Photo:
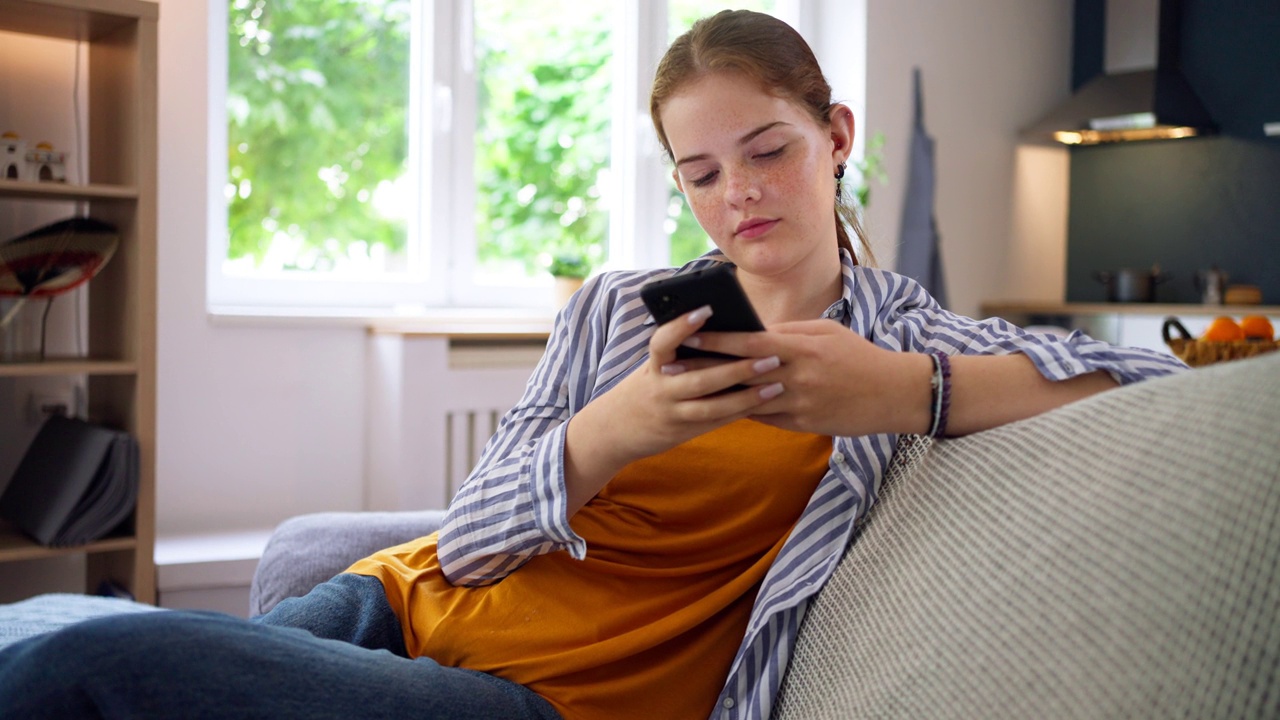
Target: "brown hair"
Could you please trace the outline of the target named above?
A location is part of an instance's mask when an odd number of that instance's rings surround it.
[[[810,47],[790,25],[769,15],[745,10],[726,10],[700,20],[673,42],[658,65],[650,96],[650,114],[659,140],[669,160],[675,161],[660,118],[660,107],[685,84],[707,73],[719,71],[738,72],[758,82],[765,91],[793,102],[808,112],[820,126],[827,127],[830,122],[829,113],[834,106],[831,89]],[[856,263],[858,259],[849,235],[850,228],[858,239],[864,259],[873,262],[871,248],[859,221],[856,207],[844,201],[843,194],[834,203],[838,245],[848,250]]]

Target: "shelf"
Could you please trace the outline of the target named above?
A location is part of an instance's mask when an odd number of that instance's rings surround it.
[[[105,580],[118,585],[143,602],[155,601],[154,533],[155,529],[157,243],[156,239],[158,3],[151,0],[0,0],[0,45],[7,42],[9,34],[36,36],[24,46],[33,57],[4,57],[0,80],[19,78],[29,87],[32,66],[56,88],[74,78],[75,66],[52,62],[73,44],[84,77],[83,92],[87,100],[76,113],[76,133],[87,141],[77,147],[77,156],[90,171],[84,184],[0,180],[0,201],[5,213],[32,210],[41,217],[61,204],[91,203],[93,216],[119,229],[119,245],[111,261],[88,284],[86,341],[79,352],[69,349],[41,360],[36,353],[5,352],[0,364],[0,390],[15,407],[14,388],[25,383],[11,379],[87,376],[83,395],[88,415],[103,424],[127,430],[138,442],[138,493],[132,531],[125,537],[118,536],[74,548],[46,548],[0,522],[0,563],[71,556],[84,557],[84,590],[93,591]],[[37,93],[27,123],[39,127],[43,119],[62,112],[63,100]],[[0,408],[0,412],[21,412],[21,407]],[[12,345],[25,349],[34,346],[30,341]]]
[[[56,360],[8,363],[0,363],[0,377],[51,377],[80,374],[97,376],[114,375],[132,375],[138,373],[138,364],[131,361],[79,359],[55,359]]]
[[[126,27],[138,19],[157,20],[158,10],[156,3],[139,0],[0,0],[0,30],[70,40],[93,40]]]
[[[138,188],[131,186],[97,184],[83,185],[46,182],[28,182],[9,180],[0,180],[0,198],[60,201],[93,200],[105,199],[110,200],[136,200],[139,196]]]
[[[0,524],[0,562],[5,562],[38,559],[81,553],[99,553],[136,549],[137,541],[133,536],[107,538],[85,545],[61,548],[51,548],[39,544],[7,523]]]

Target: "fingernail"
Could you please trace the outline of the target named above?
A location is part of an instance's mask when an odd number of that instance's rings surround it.
[[[660,366],[660,372],[665,375],[677,375],[686,371],[687,369],[685,365],[678,363],[671,363]]]
[[[771,399],[781,394],[784,390],[782,383],[773,383],[762,388],[758,391],[760,399]]]
[[[704,321],[712,315],[712,307],[709,305],[705,305],[690,313],[688,320],[690,324],[696,325]]]
[[[692,336],[685,339],[681,344],[684,346],[692,348],[699,348],[702,344],[702,339],[696,336]]]
[[[758,374],[761,374],[777,368],[780,366],[780,359],[776,356],[762,359],[755,362],[752,366],[753,370]]]

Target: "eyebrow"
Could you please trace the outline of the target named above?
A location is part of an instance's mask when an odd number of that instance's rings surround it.
[[[745,145],[763,133],[778,126],[787,125],[789,124],[783,121],[775,121],[753,129],[741,137],[736,143],[740,146]],[[685,163],[699,161],[707,158],[708,154],[699,154],[686,157],[677,161],[675,165],[677,168]]]

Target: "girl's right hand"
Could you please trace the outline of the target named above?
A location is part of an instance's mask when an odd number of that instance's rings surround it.
[[[753,384],[757,377],[778,368],[777,357],[745,358],[740,360],[698,359],[677,360],[676,351],[681,344],[696,344],[695,335],[712,313],[708,305],[659,326],[650,340],[648,360],[613,388],[590,403],[570,419],[565,442],[565,475],[570,515],[592,498],[614,475],[630,462],[665,451],[702,434],[749,415],[756,407],[778,396],[782,389],[778,384]],[[736,385],[747,385],[745,389],[721,392]]]

